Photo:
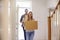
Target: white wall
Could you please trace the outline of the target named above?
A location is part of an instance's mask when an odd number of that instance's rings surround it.
[[[2,10],[4,11],[1,11],[1,24],[2,28],[1,26],[2,31],[1,29],[2,32],[1,33],[2,37],[1,35],[2,39],[3,40],[8,40],[8,0],[4,0],[3,2],[2,0]]]
[[[11,9],[10,8],[11,12],[10,12],[10,15],[8,16],[8,2],[9,2],[9,0],[4,0],[2,1],[2,8],[0,9],[1,10],[1,19],[0,20],[1,20],[1,26],[3,26],[1,27],[1,40],[16,40],[16,37],[15,36],[17,35],[15,34],[15,29],[16,29],[16,16],[15,13],[17,12],[15,11],[15,0],[10,0],[11,1]],[[2,10],[1,9],[2,9]],[[10,35],[9,35],[10,34]]]
[[[1,7],[0,8],[0,40],[1,40]],[[1,6],[1,2],[0,1],[0,6]]]
[[[38,20],[38,30],[35,31],[35,35],[34,40],[47,40],[48,38],[48,25],[47,21],[48,23],[47,19],[48,13],[49,15],[46,3],[46,0],[33,0],[32,2],[32,6],[33,14],[35,19]]]

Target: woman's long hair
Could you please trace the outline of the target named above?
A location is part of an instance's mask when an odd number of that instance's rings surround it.
[[[28,20],[33,20],[33,15],[31,11],[30,11],[28,15]],[[29,15],[31,12],[31,17],[29,17]]]

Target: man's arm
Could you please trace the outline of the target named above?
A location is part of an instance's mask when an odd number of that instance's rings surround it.
[[[23,16],[22,14],[20,21],[22,24],[23,22],[24,14]]]

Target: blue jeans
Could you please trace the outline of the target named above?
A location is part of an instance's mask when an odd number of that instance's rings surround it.
[[[26,40],[26,31],[24,29],[24,39]]]
[[[32,32],[26,32],[26,40],[33,40],[34,36],[34,31],[30,31]]]
[[[22,26],[24,33],[24,39],[26,40],[26,30],[24,30],[24,26],[22,24]]]

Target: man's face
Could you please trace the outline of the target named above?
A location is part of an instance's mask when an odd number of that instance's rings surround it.
[[[25,9],[25,13],[28,13],[28,9]]]

